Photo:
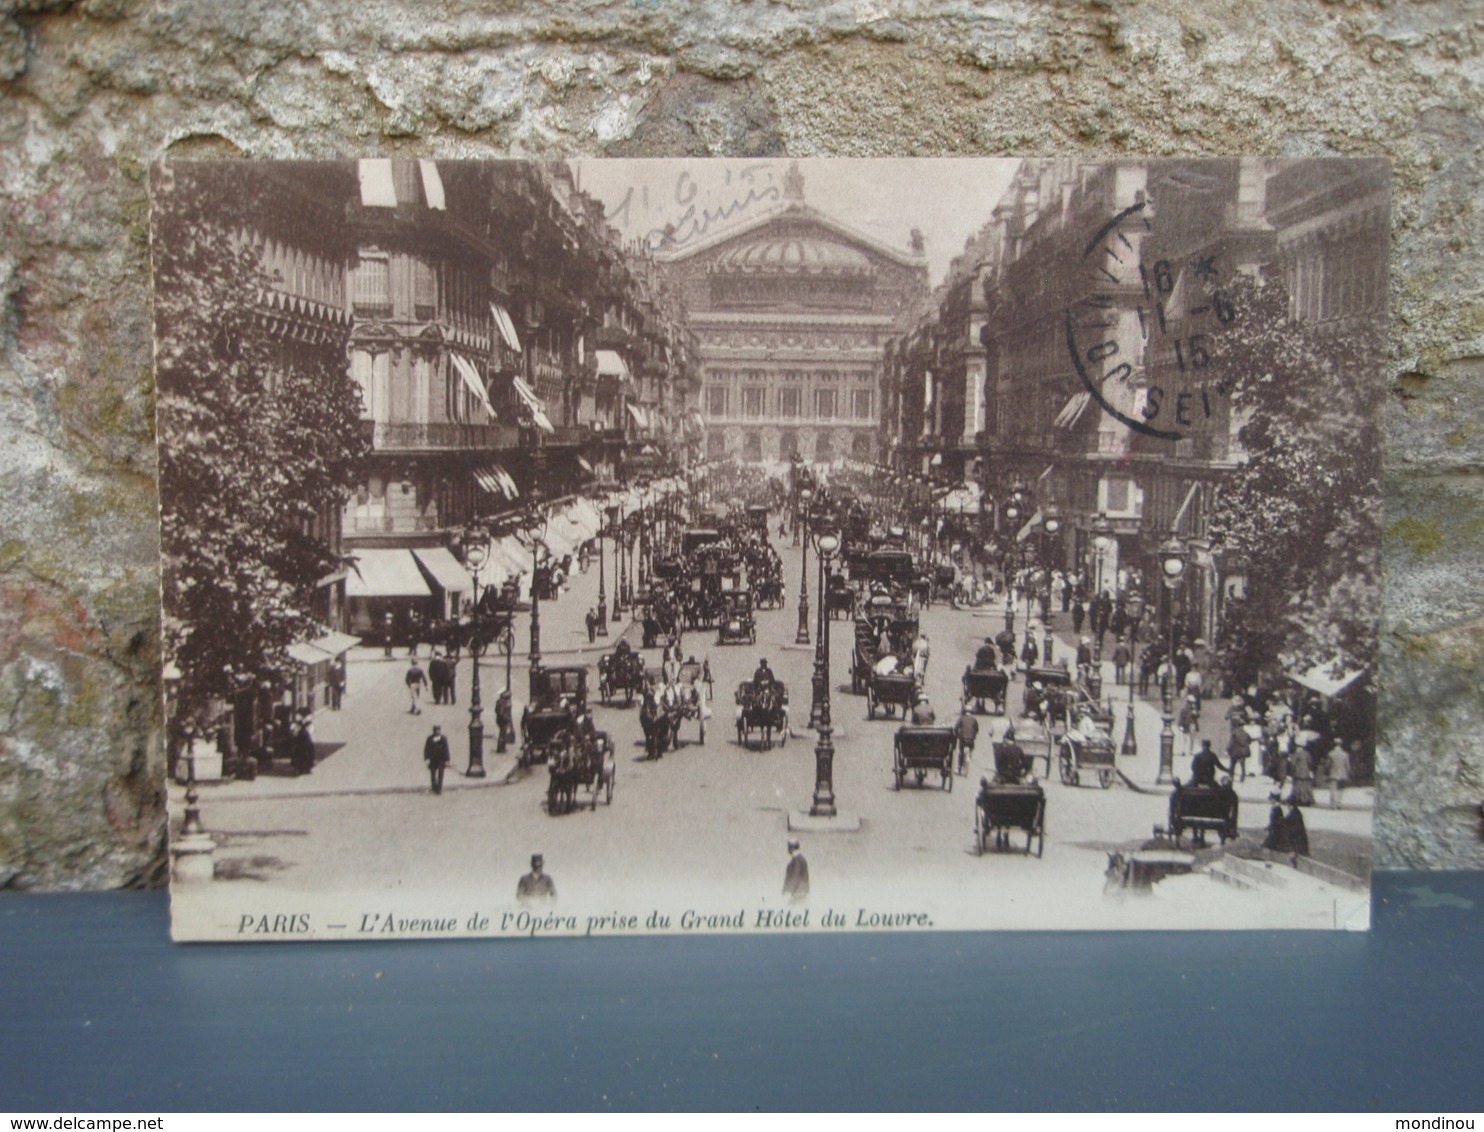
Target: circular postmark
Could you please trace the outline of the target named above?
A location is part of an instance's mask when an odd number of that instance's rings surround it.
[[[1212,367],[1212,339],[1237,318],[1235,309],[1222,281],[1221,253],[1202,243],[1200,233],[1186,233],[1196,250],[1179,258],[1148,255],[1153,238],[1150,203],[1146,198],[1118,212],[1089,239],[1077,264],[1078,294],[1066,310],[1065,337],[1072,364],[1087,394],[1105,413],[1139,434],[1178,442],[1224,414],[1219,410],[1230,389]]]

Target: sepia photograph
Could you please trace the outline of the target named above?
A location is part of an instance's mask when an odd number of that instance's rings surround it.
[[[173,938],[194,941],[950,930],[1368,929],[1381,569],[1381,476],[1390,172],[1384,160],[1046,158],[166,161],[151,169],[151,207]]]

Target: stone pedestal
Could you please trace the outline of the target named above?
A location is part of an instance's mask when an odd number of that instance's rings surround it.
[[[209,834],[204,833],[184,834],[173,838],[170,847],[172,862],[171,876],[174,883],[195,883],[210,882],[214,875],[214,859],[215,841]]]

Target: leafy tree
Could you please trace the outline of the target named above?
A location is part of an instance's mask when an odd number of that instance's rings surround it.
[[[1211,361],[1243,419],[1239,437],[1249,457],[1221,495],[1213,526],[1223,530],[1227,545],[1247,558],[1248,594],[1233,615],[1226,644],[1232,673],[1244,684],[1276,660],[1287,669],[1305,669],[1337,658],[1341,668],[1375,670],[1379,608],[1382,477],[1379,411],[1383,390],[1379,363],[1385,352],[1378,326],[1358,324],[1327,330],[1289,318],[1287,291],[1279,283],[1240,277],[1228,288],[1237,316],[1215,342]]]
[[[208,701],[231,694],[246,677],[280,683],[290,675],[284,646],[319,630],[312,612],[316,580],[340,566],[325,542],[312,533],[316,517],[344,504],[365,445],[357,426],[361,400],[345,363],[345,337],[312,346],[286,343],[270,326],[263,300],[272,284],[256,244],[243,233],[253,217],[283,213],[270,185],[241,163],[189,163],[158,166],[154,177],[153,226],[165,651],[182,673],[178,718],[200,717]]]

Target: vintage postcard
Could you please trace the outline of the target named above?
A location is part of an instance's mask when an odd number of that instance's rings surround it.
[[[1062,159],[167,162],[152,171],[173,935],[192,941],[953,929],[1366,929],[1369,919],[1382,494],[1380,440],[1390,189],[1384,161],[1316,159]]]

